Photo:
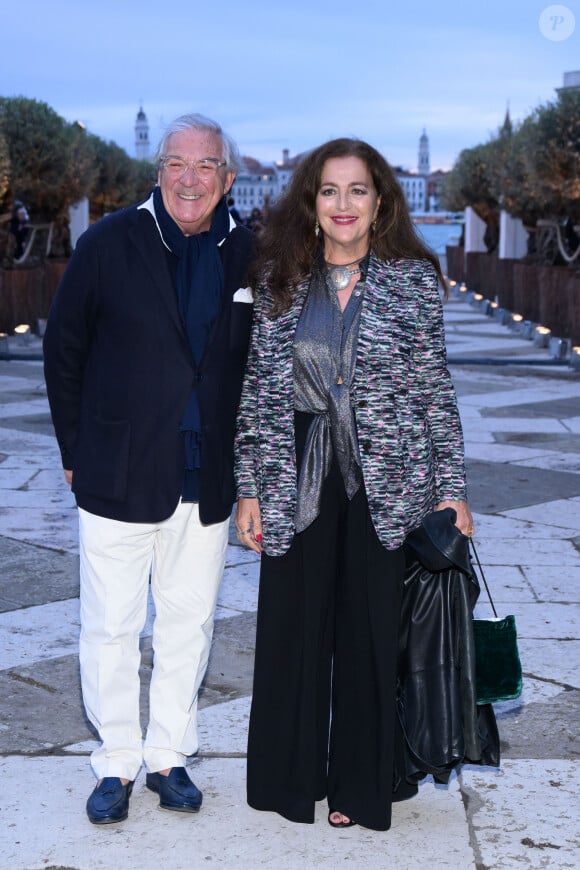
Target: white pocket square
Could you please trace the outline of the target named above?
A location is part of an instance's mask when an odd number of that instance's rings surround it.
[[[254,302],[252,292],[250,287],[244,287],[246,288],[241,288],[236,291],[233,297],[233,302],[252,303]]]

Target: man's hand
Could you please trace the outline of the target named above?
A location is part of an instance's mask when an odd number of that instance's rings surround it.
[[[64,469],[64,474],[66,482],[70,487],[72,484],[73,475],[73,471],[71,470]]]

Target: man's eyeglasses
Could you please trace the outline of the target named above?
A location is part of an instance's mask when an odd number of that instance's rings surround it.
[[[181,157],[174,155],[166,155],[160,159],[160,164],[167,172],[171,176],[177,178],[181,177],[191,167],[199,178],[209,178],[216,174],[217,170],[226,165],[226,161],[221,161],[217,158],[210,157],[188,161]]]

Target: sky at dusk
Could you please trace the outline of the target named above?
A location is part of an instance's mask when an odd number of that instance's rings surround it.
[[[297,0],[286,3],[262,0],[175,3],[146,0],[29,0],[3,4],[0,62],[0,96],[27,96],[47,103],[68,121],[81,120],[93,134],[115,142],[135,157],[134,122],[141,103],[147,115],[153,147],[159,141],[165,124],[184,112],[199,111],[219,121],[238,142],[241,152],[267,162],[280,161],[285,147],[294,155],[337,136],[355,136],[371,142],[393,164],[416,169],[418,141],[424,127],[430,139],[431,168],[450,168],[460,151],[488,140],[503,121],[508,104],[512,120],[522,120],[539,105],[553,99],[566,71],[580,70],[580,0],[557,4],[539,0]]]

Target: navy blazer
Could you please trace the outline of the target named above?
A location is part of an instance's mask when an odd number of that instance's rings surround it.
[[[225,273],[224,299],[199,370],[195,364],[178,311],[177,298],[167,261],[166,251],[151,212],[134,206],[102,219],[82,235],[52,302],[44,340],[45,375],[52,418],[65,469],[73,469],[73,490],[79,507],[97,515],[129,522],[158,522],[172,515],[181,497],[185,463],[183,437],[178,427],[193,386],[197,380],[202,424],[200,488],[200,519],[206,524],[227,520],[235,497],[233,474],[233,443],[236,414],[246,360],[253,305],[232,299],[238,289],[247,286],[246,273],[253,248],[253,235],[246,228],[235,226],[220,247]]]

